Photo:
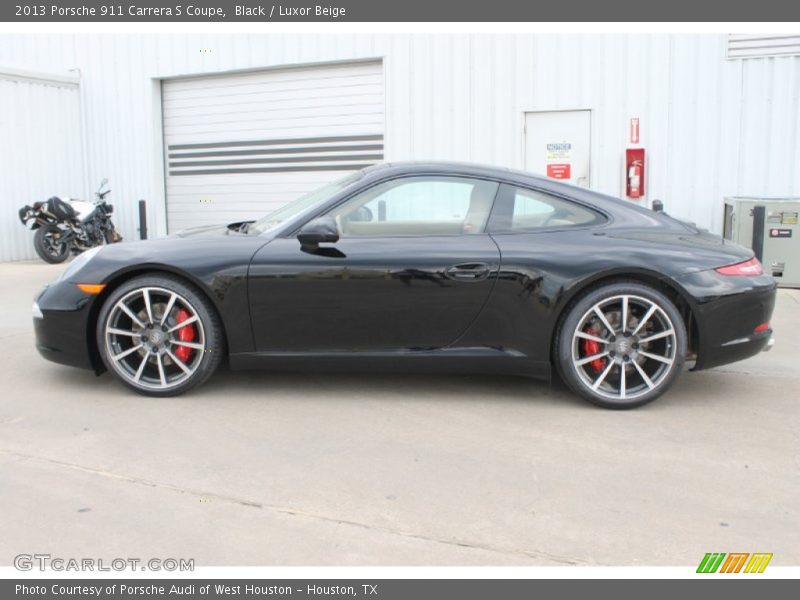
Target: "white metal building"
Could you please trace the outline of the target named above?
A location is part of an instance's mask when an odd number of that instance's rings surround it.
[[[147,199],[150,237],[195,225],[253,218],[344,172],[379,161],[437,159],[475,161],[547,173],[553,143],[569,143],[569,173],[556,175],[616,196],[625,193],[625,149],[634,145],[646,149],[645,203],[661,198],[669,212],[720,232],[725,195],[800,195],[800,36],[636,35],[0,35],[0,261],[34,257],[29,233],[18,223],[18,207],[55,194],[90,197],[102,177],[109,177],[117,224],[126,240],[137,238],[137,200]],[[631,141],[631,119],[638,119],[638,143]]]

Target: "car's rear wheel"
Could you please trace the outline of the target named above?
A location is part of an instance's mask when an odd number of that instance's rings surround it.
[[[636,407],[655,400],[671,386],[682,369],[686,352],[686,332],[683,320],[675,305],[664,295],[650,287],[635,282],[622,282],[604,286],[589,292],[574,303],[561,324],[555,346],[558,371],[571,389],[594,404],[609,408],[622,409]]]
[[[183,393],[201,384],[215,371],[221,360],[224,346],[222,329],[214,308],[206,297],[194,287],[177,278],[169,276],[143,276],[128,281],[115,290],[105,301],[100,312],[97,331],[97,344],[106,367],[127,386],[141,393],[152,396],[171,396]]]

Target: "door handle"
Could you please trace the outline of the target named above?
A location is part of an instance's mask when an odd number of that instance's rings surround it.
[[[463,281],[473,281],[486,279],[490,272],[490,268],[488,264],[484,263],[462,263],[447,268],[445,272],[446,276],[454,280]]]

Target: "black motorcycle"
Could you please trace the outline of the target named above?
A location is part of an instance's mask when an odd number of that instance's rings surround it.
[[[104,179],[101,183],[93,203],[53,196],[46,201],[24,206],[19,211],[19,216],[23,225],[36,232],[34,238],[34,248],[41,259],[49,263],[60,263],[66,260],[71,253],[77,254],[99,245],[119,242],[123,239],[116,230],[111,218],[114,207],[105,200],[111,190],[103,190],[108,180]]]

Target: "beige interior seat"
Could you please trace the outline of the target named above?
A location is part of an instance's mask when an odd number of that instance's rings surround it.
[[[469,208],[462,227],[462,233],[474,233],[482,231],[488,218],[493,202],[496,189],[494,185],[491,186],[476,184],[473,189],[471,195]]]

